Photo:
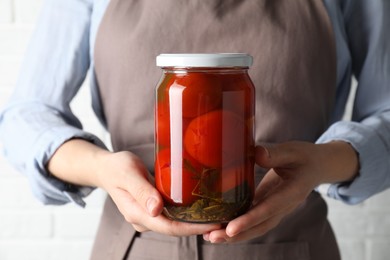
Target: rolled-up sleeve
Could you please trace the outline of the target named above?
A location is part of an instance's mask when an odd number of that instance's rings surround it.
[[[389,31],[390,25],[390,2],[383,0],[366,1],[362,0],[343,1],[345,29],[351,56],[352,71],[358,81],[356,95],[353,110],[352,121],[341,121],[334,124],[319,138],[318,143],[328,142],[334,140],[341,140],[350,143],[358,153],[360,165],[359,174],[353,181],[349,182],[331,184],[327,190],[329,196],[349,204],[356,204],[390,187],[390,35]]]
[[[2,110],[0,116],[0,136],[3,148],[3,154],[16,168],[27,176],[31,185],[33,192],[39,200],[46,204],[62,204],[72,201],[84,206],[83,198],[92,191],[93,187],[81,187],[58,180],[47,171],[45,166],[58,147],[66,141],[73,138],[82,138],[104,147],[103,142],[93,135],[82,130],[82,125],[72,112],[70,108],[70,102],[76,94],[85,78],[90,65],[89,50],[89,40],[90,20],[92,9],[92,1],[82,0],[48,0],[44,3],[41,15],[27,51],[14,92],[9,101]]]

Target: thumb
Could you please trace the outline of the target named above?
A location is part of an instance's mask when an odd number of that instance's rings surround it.
[[[160,194],[150,181],[151,179],[151,175],[143,164],[140,160],[134,160],[134,167],[133,171],[128,173],[131,178],[126,184],[126,189],[138,203],[146,209],[150,216],[154,217],[159,215],[163,209],[163,201]]]
[[[160,194],[156,189],[147,179],[142,176],[134,174],[131,183],[128,183],[127,188],[128,191],[137,202],[146,209],[150,216],[154,217],[159,215],[162,211],[163,207],[163,201]]]
[[[297,155],[297,150],[296,146],[292,143],[285,143],[281,144],[263,144],[256,147],[255,152],[255,161],[260,167],[267,168],[272,168],[285,167],[292,166],[297,163],[298,156]]]

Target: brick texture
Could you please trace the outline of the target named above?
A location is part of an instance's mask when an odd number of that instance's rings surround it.
[[[41,205],[33,196],[26,178],[15,170],[0,156],[0,260],[21,259],[38,260],[87,259],[90,251],[100,216],[105,193],[101,191],[95,191],[87,200],[88,205],[85,210],[73,205],[69,205],[58,207]],[[390,198],[390,190],[375,196],[369,200],[357,206],[348,206],[336,201],[327,199],[329,207],[329,218],[337,237],[344,260],[389,260],[390,248],[390,206],[388,202]],[[19,67],[43,0],[0,0],[0,107],[2,107],[11,93],[16,81]],[[109,135],[105,133],[94,116],[90,106],[90,99],[88,87],[84,86],[72,104],[73,108],[82,121],[86,129],[98,135],[104,140],[109,140]]]

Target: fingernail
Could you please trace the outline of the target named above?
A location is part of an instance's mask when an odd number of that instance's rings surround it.
[[[156,199],[152,198],[150,198],[147,200],[147,204],[146,205],[150,215],[153,215],[155,209],[157,205],[157,203]]]
[[[211,236],[207,233],[208,234],[203,234],[203,238],[205,241],[209,241],[209,236]]]

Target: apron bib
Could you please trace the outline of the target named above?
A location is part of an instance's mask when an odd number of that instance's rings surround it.
[[[228,0],[159,1],[145,0],[111,0],[98,31],[95,49],[95,70],[101,96],[101,103],[109,132],[110,132],[114,151],[128,150],[138,155],[145,163],[148,169],[153,173],[154,155],[154,109],[155,87],[161,75],[161,70],[155,66],[155,57],[161,53],[189,53],[242,52],[252,54],[255,63],[249,71],[256,88],[256,142],[281,142],[291,140],[315,141],[328,126],[335,96],[336,76],[336,62],[334,41],[330,21],[322,1]],[[264,236],[242,243],[230,245],[212,245],[198,236],[184,237],[170,237],[152,232],[138,233],[124,219],[110,198],[106,202],[91,259],[206,259],[263,259],[336,260],[340,258],[335,238],[327,219],[327,207],[321,196],[313,191],[306,201],[275,228]],[[256,181],[259,182],[264,174],[260,168],[256,168]]]

